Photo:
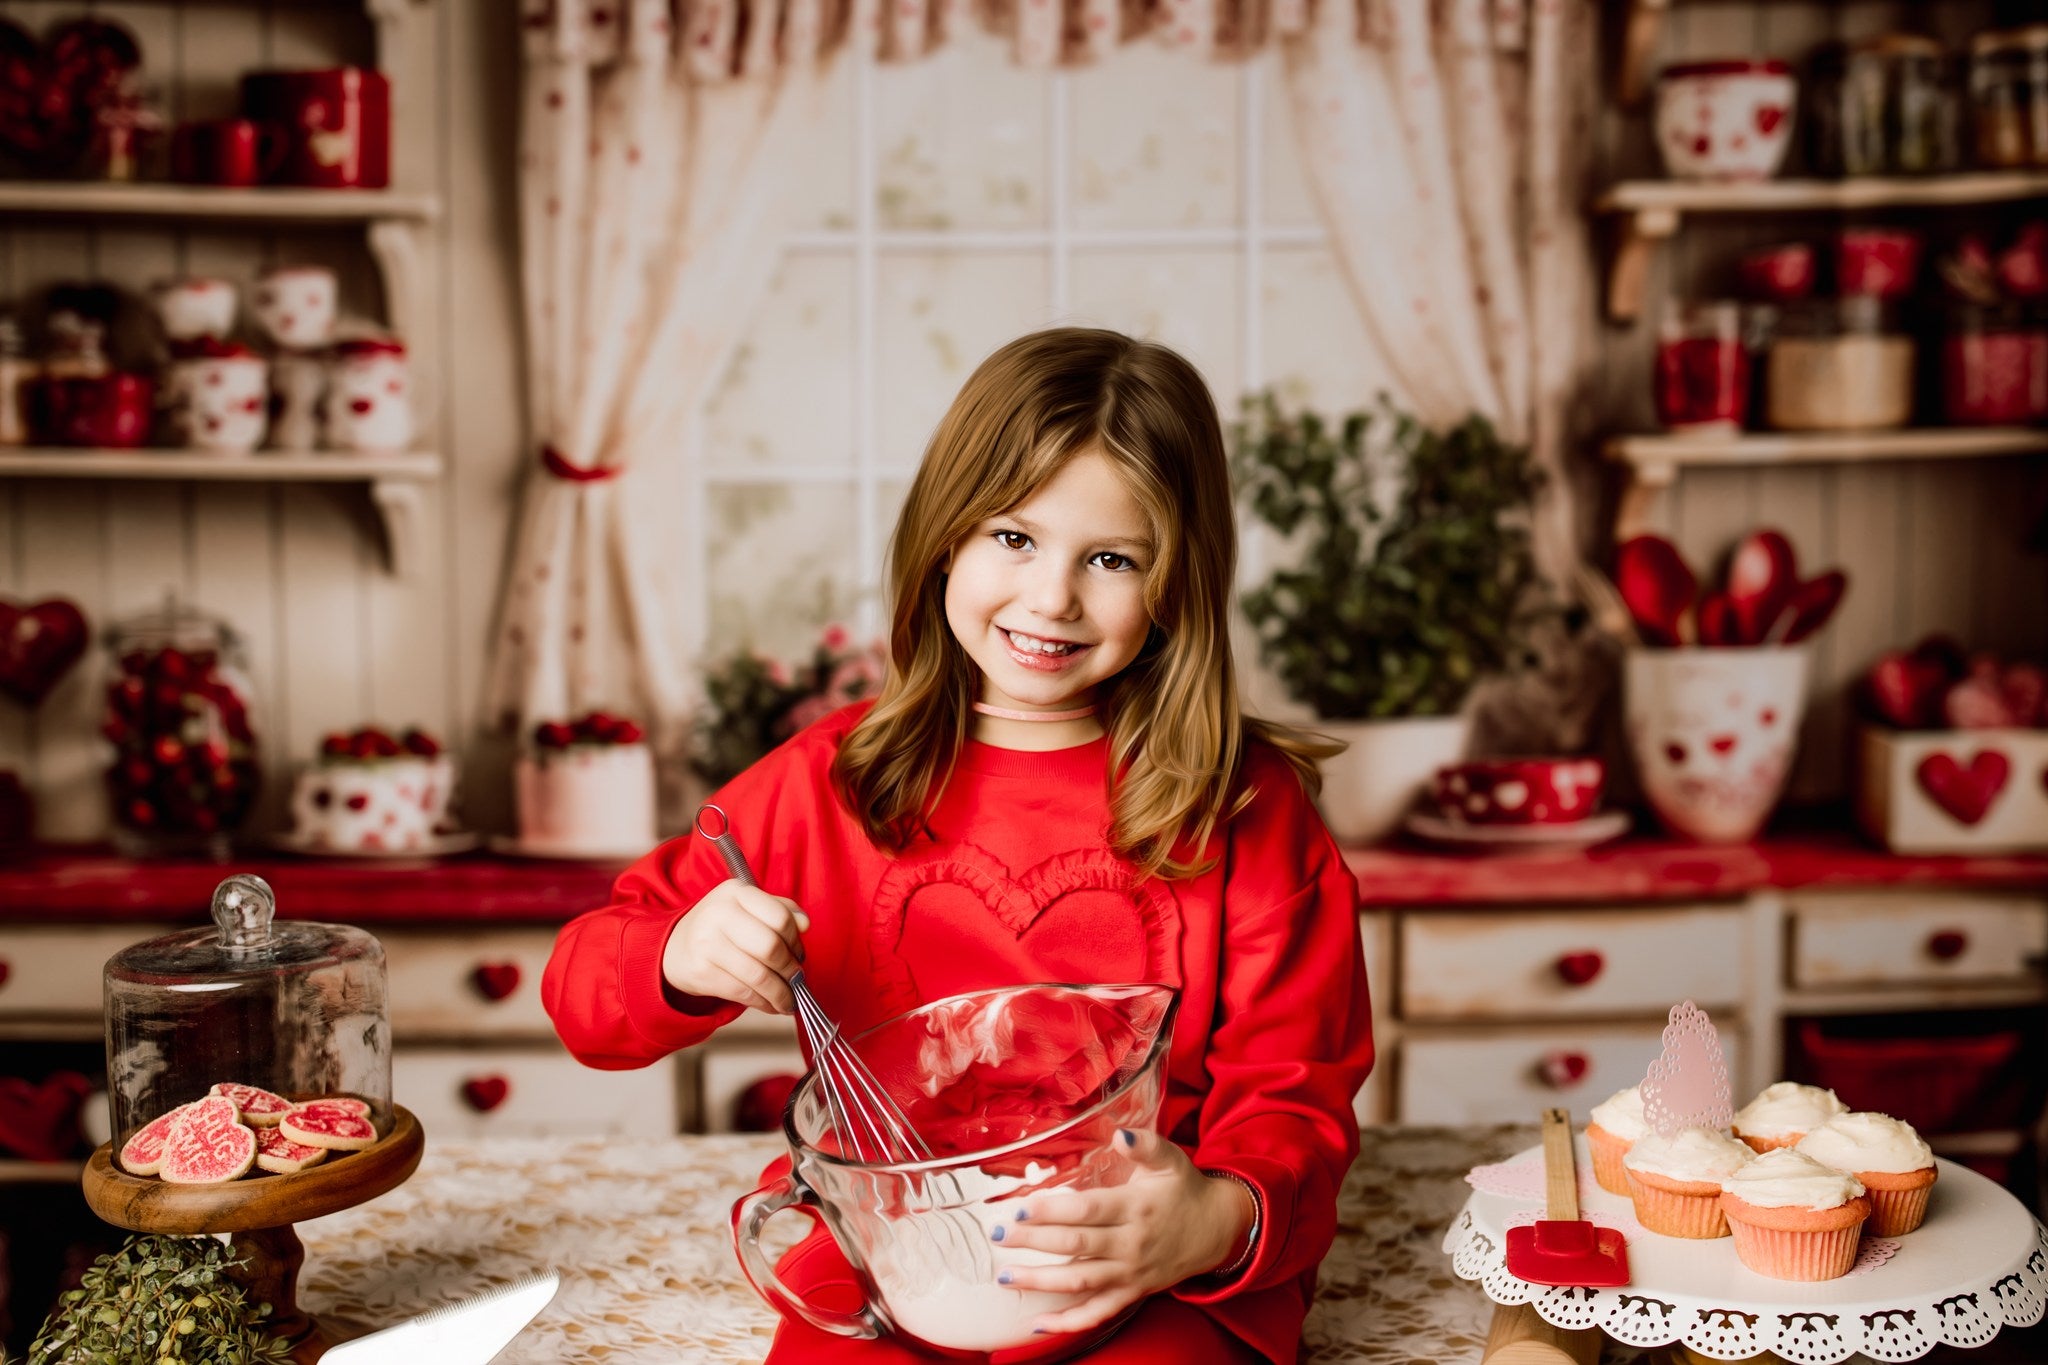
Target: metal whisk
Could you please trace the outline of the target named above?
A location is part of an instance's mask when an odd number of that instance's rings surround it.
[[[900,1164],[933,1159],[934,1154],[809,989],[801,967],[789,978],[799,1023],[819,1077],[819,1087],[840,1138],[842,1153],[864,1164]],[[759,886],[731,831],[723,809],[708,803],[698,810],[696,832],[712,840],[733,877],[748,887]],[[715,819],[716,833],[706,823]]]

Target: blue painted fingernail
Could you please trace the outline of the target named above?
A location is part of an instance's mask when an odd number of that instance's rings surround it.
[[[991,1235],[993,1241],[1000,1242],[1003,1240],[1005,1230],[1003,1226],[998,1225],[993,1228]]]
[[[1048,1329],[1037,1327],[1031,1329],[1033,1335],[1046,1335],[1050,1334]]]
[[[1012,1281],[1012,1273],[1006,1270],[999,1273],[997,1277],[997,1283],[1001,1285],[1009,1285]]]
[[[1136,1135],[1134,1131],[1126,1129],[1118,1129],[1119,1135],[1127,1147],[1134,1148],[1136,1143]]]
[[[1019,1208],[1015,1214],[1015,1221],[1020,1223],[1028,1221],[1029,1215],[1028,1209],[1024,1208]]]

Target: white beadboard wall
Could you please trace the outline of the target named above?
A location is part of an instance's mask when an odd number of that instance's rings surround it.
[[[1850,724],[1844,693],[1878,652],[1936,630],[1950,631],[1971,646],[2037,659],[2048,653],[2048,557],[2025,541],[2048,511],[2048,459],[2022,457],[1987,461],[1908,461],[1846,466],[1688,472],[1653,507],[1652,524],[1675,540],[1697,568],[1713,564],[1739,534],[1756,525],[1777,525],[1793,538],[1808,571],[1839,564],[1852,579],[1844,607],[1816,644],[1812,700],[1791,795],[1808,801],[1839,795],[1848,779]],[[1713,3],[1709,0],[1674,0],[1667,11],[1656,63],[1711,56],[1762,54],[1800,60],[1816,42],[1907,29],[1935,33],[1955,50],[1984,28],[2019,21],[2020,9],[1999,9],[1989,0],[1947,0],[1943,3]],[[1657,258],[1642,319],[1628,329],[1602,324],[1591,400],[1608,430],[1654,431],[1650,377],[1659,305],[1663,300],[1731,296],[1733,262],[1746,249],[1786,240],[1815,239],[1847,219],[1818,216],[1715,219],[1704,215],[1687,220]],[[1597,183],[1658,173],[1646,116],[1620,113],[1609,98],[1594,163]],[[1873,213],[1856,221],[1919,223],[1935,233],[1969,220],[1962,214]],[[2048,214],[2048,202],[2027,211]]]
[[[360,491],[0,481],[0,591],[21,599],[61,593],[78,601],[96,625],[159,601],[167,589],[233,620],[248,639],[271,780],[256,828],[275,828],[291,756],[308,753],[324,730],[366,721],[426,724],[467,747],[469,815],[480,828],[504,827],[503,755],[479,746],[476,700],[522,454],[513,181],[517,38],[502,0],[416,0],[421,49],[402,57],[404,69],[433,74],[401,93],[409,109],[396,137],[407,185],[440,192],[445,215],[434,231],[432,298],[443,340],[435,445],[447,455],[448,476],[428,493],[428,549],[416,578],[401,583],[385,573]],[[1977,645],[2039,656],[2048,645],[2048,566],[2021,543],[2048,496],[2048,464],[2019,461],[1688,474],[1652,515],[1700,563],[1760,521],[1784,527],[1812,565],[1843,563],[1855,579],[1847,605],[1818,647],[1815,713],[1809,718],[1796,795],[1838,793],[1844,780],[1842,686],[1881,648],[1942,627]],[[0,297],[17,298],[58,278],[105,277],[138,289],[159,278],[204,271],[247,281],[273,262],[320,261],[341,270],[347,307],[381,314],[375,273],[358,229],[246,231],[139,224],[89,228],[0,221]],[[373,32],[361,8],[344,0],[139,0],[91,7],[134,28],[174,119],[228,113],[242,69],[370,59]],[[1937,4],[1679,3],[1670,8],[1658,59],[1757,50],[1798,57],[1815,41],[1916,23],[1958,40],[1990,21],[1990,0]],[[33,715],[0,701],[0,765],[30,776],[47,839],[86,839],[105,832],[98,718],[101,662],[93,655]],[[1743,247],[1824,229],[1825,221],[1691,223],[1659,257],[1650,299],[1723,291],[1727,267]],[[1648,429],[1652,315],[1630,329],[1602,328],[1587,400],[1603,429]],[[1600,181],[1654,172],[1645,120],[1607,110],[1594,171]],[[8,0],[7,14],[37,31],[86,7],[52,0]]]
[[[446,455],[447,476],[427,491],[425,551],[413,577],[400,582],[384,570],[378,530],[362,488],[0,480],[0,591],[22,600],[57,594],[77,600],[95,627],[160,602],[167,591],[230,620],[247,640],[269,780],[253,828],[276,828],[293,757],[310,753],[324,730],[366,722],[424,725],[461,743],[469,740],[520,456],[513,190],[516,30],[500,0],[414,0],[407,28],[412,50],[382,55],[402,89],[403,125],[394,128],[395,182],[442,195],[444,215],[431,232],[428,306],[438,317],[441,404],[425,440]],[[5,12],[35,32],[89,8],[134,30],[170,120],[232,114],[243,70],[376,61],[375,32],[363,6],[350,0],[186,0],[98,5],[10,0]],[[56,279],[100,277],[139,291],[155,280],[189,274],[223,275],[246,285],[272,264],[319,262],[340,272],[345,310],[387,316],[363,228],[280,229],[139,222],[104,226],[0,220],[0,297],[19,301]],[[55,841],[98,837],[106,831],[98,727],[104,663],[96,650],[33,714],[0,701],[0,767],[28,773],[38,800],[39,834]],[[468,808],[485,825],[502,823],[502,783],[473,768]]]

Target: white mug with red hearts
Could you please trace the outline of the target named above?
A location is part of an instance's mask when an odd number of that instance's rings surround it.
[[[1782,647],[1703,647],[1631,650],[1626,660],[1624,709],[1627,738],[1645,796],[1661,820],[1673,833],[1704,843],[1742,843],[1754,838],[1779,800],[1788,777],[1804,710],[1809,659],[1805,646]]]
[[[1678,179],[1718,181],[1757,181],[1775,176],[1789,149],[1798,86],[1787,62],[1769,59],[1732,58],[1689,62],[1666,67],[1660,74],[1656,90],[1655,137],[1668,172]]]
[[[261,443],[268,423],[267,363],[251,349],[238,343],[213,340],[187,344],[173,363],[169,386],[173,404],[173,423],[187,447],[219,454],[241,455],[250,453]]]
[[[234,284],[222,279],[191,278],[160,282],[152,287],[151,296],[165,336],[174,343],[228,335],[234,328],[238,293]]]
[[[328,443],[333,449],[366,453],[395,453],[407,449],[414,435],[410,379],[405,346],[391,338],[355,338],[336,344],[325,404]]]
[[[326,346],[332,338],[338,311],[338,284],[334,271],[318,266],[291,266],[271,270],[259,278],[251,309],[262,332],[275,346],[288,351],[308,351]]]

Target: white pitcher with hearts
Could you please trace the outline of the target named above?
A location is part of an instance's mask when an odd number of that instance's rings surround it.
[[[1805,705],[1809,658],[1803,646],[1644,648],[1629,652],[1624,677],[1626,735],[1644,793],[1662,823],[1673,833],[1705,844],[1743,843],[1756,836],[1781,797],[1791,766]]]

